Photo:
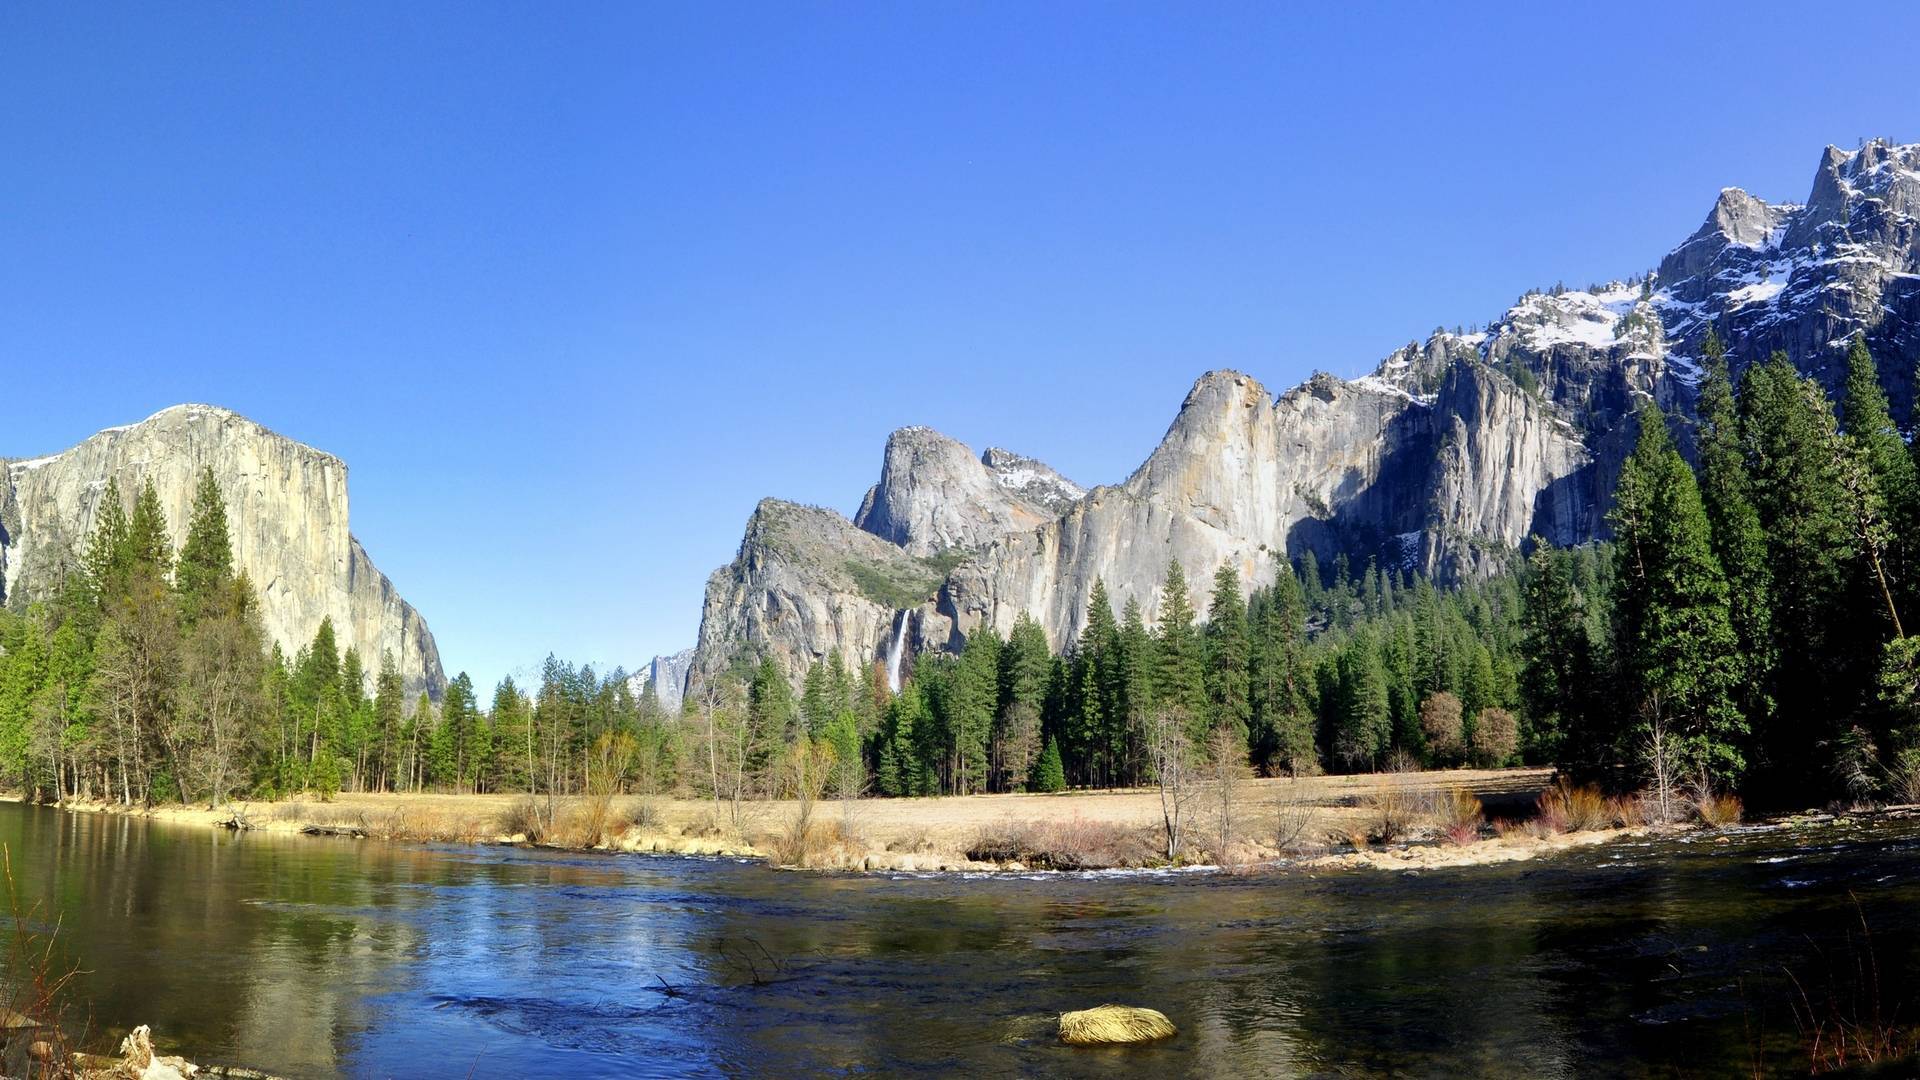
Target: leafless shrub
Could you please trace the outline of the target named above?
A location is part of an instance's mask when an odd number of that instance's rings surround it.
[[[1317,812],[1311,802],[1298,793],[1297,783],[1290,781],[1276,795],[1271,804],[1275,847],[1283,853],[1297,853],[1322,845],[1311,845],[1305,841]]]
[[[498,825],[503,834],[524,836],[529,843],[540,844],[546,839],[550,826],[547,816],[547,804],[537,797],[529,795],[513,802],[502,814]]]
[[[1085,819],[1078,815],[1046,821],[1005,822],[983,829],[967,847],[966,854],[971,860],[1002,863],[1017,862],[1039,869],[1080,870],[1140,865],[1149,860],[1151,849],[1137,831],[1120,824]]]
[[[1240,842],[1240,795],[1245,781],[1252,777],[1244,736],[1230,725],[1222,724],[1209,735],[1204,751],[1208,796],[1213,822],[1212,846],[1215,861],[1222,866],[1236,865],[1241,859]]]
[[[1513,714],[1506,709],[1492,707],[1481,709],[1475,718],[1472,745],[1473,756],[1480,764],[1490,767],[1503,766],[1511,760],[1518,748],[1518,723]]]
[[[1407,835],[1421,815],[1423,807],[1411,784],[1413,770],[1410,765],[1403,765],[1381,777],[1380,783],[1360,801],[1365,813],[1369,838],[1382,843],[1391,843]]]
[[[1148,719],[1147,742],[1149,760],[1161,804],[1165,859],[1169,862],[1180,861],[1192,804],[1199,795],[1195,774],[1196,755],[1187,731],[1187,718],[1184,710],[1177,708],[1154,709]]]
[[[924,827],[915,827],[898,834],[886,842],[886,850],[895,853],[920,853],[932,850],[934,845],[929,831]]]
[[[14,882],[9,849],[0,845],[0,872],[4,877],[13,927],[5,964],[6,1010],[11,1020],[26,1022],[7,1031],[4,1064],[12,1075],[57,1075],[36,1070],[34,1064],[71,1061],[72,1051],[65,1028],[73,1007],[69,984],[79,972],[60,961],[57,948],[59,925],[56,921],[50,929],[39,929],[39,905],[23,906]]]
[[[1906,750],[1894,756],[1887,767],[1888,786],[1892,795],[1897,802],[1910,805],[1920,803],[1920,748]]]

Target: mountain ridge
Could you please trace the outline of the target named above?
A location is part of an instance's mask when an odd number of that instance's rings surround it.
[[[1199,602],[1216,567],[1233,564],[1250,589],[1276,552],[1377,561],[1448,580],[1494,573],[1537,536],[1560,545],[1607,537],[1606,513],[1640,402],[1653,400],[1676,417],[1684,447],[1707,327],[1720,330],[1736,373],[1778,348],[1834,391],[1844,375],[1844,346],[1854,332],[1866,334],[1901,417],[1912,414],[1914,360],[1920,357],[1920,146],[1874,140],[1853,151],[1825,148],[1805,203],[1769,203],[1735,187],[1720,190],[1702,225],[1662,257],[1648,274],[1587,289],[1530,290],[1480,332],[1436,332],[1391,352],[1367,376],[1344,380],[1321,371],[1278,395],[1239,371],[1203,374],[1142,464],[1118,484],[1097,485],[1035,524],[1031,507],[982,499],[956,440],[916,427],[890,435],[881,476],[853,520],[821,518],[804,560],[759,545],[751,522],[735,560],[710,578],[692,679],[715,673],[739,651],[773,654],[793,677],[833,651],[849,664],[897,667],[901,649],[951,648],[982,625],[1005,633],[1021,612],[1039,618],[1056,649],[1077,636],[1093,581],[1104,581],[1116,605],[1139,598],[1150,620],[1168,559],[1180,559]],[[893,559],[846,538],[852,531],[880,539],[911,559],[937,555],[947,567],[931,600],[860,595],[808,567],[833,564],[836,543],[862,547],[861,559]],[[779,578],[778,598],[745,585]],[[781,607],[819,613],[807,620],[777,617]],[[896,453],[896,446],[939,446],[939,454]]]

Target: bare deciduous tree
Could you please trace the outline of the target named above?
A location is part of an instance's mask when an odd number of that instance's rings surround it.
[[[1195,754],[1188,731],[1188,720],[1185,710],[1175,707],[1162,707],[1149,714],[1147,735],[1149,764],[1153,772],[1162,810],[1166,857],[1170,862],[1177,861],[1180,855],[1191,807],[1199,792],[1195,774]]]
[[[1244,782],[1252,776],[1245,738],[1229,724],[1220,724],[1209,734],[1205,747],[1205,762],[1211,807],[1215,820],[1215,856],[1220,865],[1230,865],[1235,861],[1234,846],[1239,836],[1239,797]]]

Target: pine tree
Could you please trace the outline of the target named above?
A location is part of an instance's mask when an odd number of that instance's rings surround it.
[[[1308,688],[1311,674],[1305,656],[1306,613],[1298,579],[1283,562],[1272,589],[1265,591],[1258,606],[1250,605],[1251,638],[1249,664],[1250,709],[1252,717],[1252,755],[1257,766],[1266,771],[1285,768],[1292,776],[1311,769],[1317,760]]]
[[[1122,786],[1134,786],[1144,782],[1146,758],[1145,734],[1146,720],[1152,706],[1153,682],[1157,668],[1157,658],[1152,635],[1146,628],[1142,609],[1137,597],[1129,597],[1124,610],[1112,676],[1108,682],[1113,696],[1109,725],[1115,729],[1110,739],[1119,749],[1113,781]]]
[[[1179,710],[1195,728],[1188,735],[1197,738],[1205,734],[1208,713],[1203,664],[1198,637],[1193,626],[1193,610],[1186,576],[1178,560],[1170,560],[1162,588],[1156,637],[1157,675],[1154,695],[1157,707]]]
[[[95,603],[102,608],[124,596],[130,586],[133,563],[126,506],[116,478],[109,476],[95,512],[95,521],[84,562],[91,593]]]
[[[190,626],[222,595],[233,575],[233,560],[225,502],[211,467],[202,470],[194,496],[186,541],[180,552],[175,584],[184,622]]]
[[[153,482],[149,476],[136,500],[128,525],[128,542],[136,572],[144,571],[157,581],[167,581],[173,573],[173,554],[166,516]]]
[[[1914,548],[1920,541],[1916,503],[1920,501],[1920,478],[1906,444],[1892,418],[1876,366],[1862,334],[1855,333],[1849,353],[1849,372],[1840,412],[1848,446],[1843,449],[1844,480],[1849,490],[1860,563],[1855,569],[1855,610],[1877,609],[1886,612],[1891,636],[1903,636],[1900,615],[1905,593],[1909,590]],[[1877,653],[1879,641],[1870,644]]]
[[[1522,670],[1520,682],[1526,720],[1519,738],[1524,752],[1531,760],[1557,762],[1579,777],[1603,776],[1617,760],[1617,741],[1588,722],[1588,702],[1595,678],[1592,643],[1587,627],[1585,598],[1575,585],[1571,555],[1541,543],[1527,563],[1522,614]],[[1480,704],[1467,713],[1470,721]]]
[[[1056,739],[1048,737],[1044,750],[1036,762],[1030,786],[1033,791],[1044,793],[1053,793],[1065,791],[1067,784],[1060,751]]]
[[[989,743],[999,697],[999,654],[1003,644],[990,627],[982,627],[966,639],[947,694],[949,727],[948,768],[950,791],[955,794],[976,793],[985,789],[988,775]]]
[[[1228,725],[1243,745],[1248,737],[1251,714],[1249,699],[1249,648],[1247,636],[1247,612],[1242,598],[1238,573],[1231,564],[1224,564],[1215,573],[1213,594],[1203,638],[1204,650],[1204,683],[1213,726]]]
[[[1736,657],[1740,672],[1740,688],[1735,696],[1743,712],[1751,718],[1764,718],[1773,708],[1769,688],[1772,676],[1774,643],[1771,630],[1771,583],[1767,537],[1753,504],[1740,420],[1724,348],[1711,328],[1703,346],[1704,374],[1696,406],[1699,421],[1700,487],[1703,505],[1711,527],[1714,550],[1728,582],[1730,615],[1738,643]]]
[[[1079,750],[1085,760],[1098,762],[1101,783],[1106,783],[1115,760],[1116,730],[1120,723],[1117,713],[1115,674],[1118,665],[1119,631],[1104,580],[1097,579],[1090,595],[1087,621],[1079,640],[1078,656],[1084,663],[1090,680],[1082,690],[1079,705],[1082,734]]]
[[[838,710],[832,699],[826,666],[823,660],[816,659],[809,668],[804,680],[800,706],[803,727],[810,738],[818,738]]]
[[[1750,481],[1750,495],[1767,539],[1774,663],[1770,689],[1777,706],[1758,735],[1762,759],[1761,795],[1803,793],[1807,763],[1821,760],[1842,731],[1841,718],[1851,715],[1865,697],[1872,677],[1869,658],[1849,656],[1850,641],[1842,632],[1852,618],[1850,568],[1855,557],[1855,542],[1836,446],[1835,417],[1819,384],[1801,377],[1784,353],[1775,353],[1767,363],[1747,369],[1739,389],[1740,427]]]
[[[1385,754],[1392,734],[1392,723],[1386,678],[1378,644],[1366,627],[1361,627],[1338,653],[1337,666],[1338,693],[1333,705],[1331,751],[1336,762],[1351,772],[1377,766]]]
[[[1725,579],[1712,550],[1710,529],[1693,472],[1673,446],[1662,412],[1650,402],[1639,413],[1640,437],[1622,471],[1609,520],[1616,532],[1615,645],[1623,698],[1635,723],[1627,735],[1635,746],[1657,730],[1675,736],[1688,773],[1723,782],[1738,782],[1745,765],[1742,746],[1748,725],[1731,698],[1740,675],[1732,657],[1737,644],[1730,621]]]

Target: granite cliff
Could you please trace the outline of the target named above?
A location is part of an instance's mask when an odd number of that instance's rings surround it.
[[[86,542],[110,476],[128,499],[150,478],[167,515],[176,548],[184,541],[193,492],[202,468],[211,468],[226,500],[236,567],[249,575],[258,594],[266,632],[290,654],[311,640],[323,618],[332,618],[341,647],[358,647],[370,671],[377,670],[382,652],[392,652],[411,696],[425,691],[437,699],[446,682],[434,639],[421,616],[377,569],[348,526],[347,466],[338,458],[279,435],[231,411],[207,405],[184,405],[166,409],[136,424],[104,430],[62,453],[26,460],[0,461],[0,601],[16,609],[53,589]]]
[[[1249,587],[1269,575],[1275,554],[1344,556],[1453,580],[1496,572],[1535,537],[1566,545],[1605,537],[1612,488],[1635,431],[1630,419],[1641,401],[1656,400],[1675,417],[1684,447],[1707,328],[1717,327],[1736,373],[1775,350],[1837,390],[1849,337],[1866,333],[1899,414],[1910,417],[1920,333],[1920,147],[1878,142],[1823,152],[1806,202],[1771,204],[1733,188],[1720,193],[1702,226],[1642,277],[1585,288],[1529,292],[1483,329],[1439,331],[1392,352],[1369,376],[1348,381],[1321,373],[1276,397],[1249,375],[1221,370],[1200,377],[1149,458],[1124,482],[1083,491],[1041,464],[993,449],[977,459],[962,445],[926,428],[904,428],[889,438],[879,478],[852,522],[832,511],[767,501],[755,512],[735,561],[710,579],[691,679],[713,674],[741,652],[773,655],[796,677],[815,659],[837,652],[847,663],[898,666],[915,649],[953,647],[981,625],[1006,632],[1022,611],[1041,621],[1056,648],[1079,634],[1093,582],[1104,581],[1118,605],[1137,597],[1151,621],[1168,560],[1182,562],[1201,608],[1214,570],[1232,563]]]

